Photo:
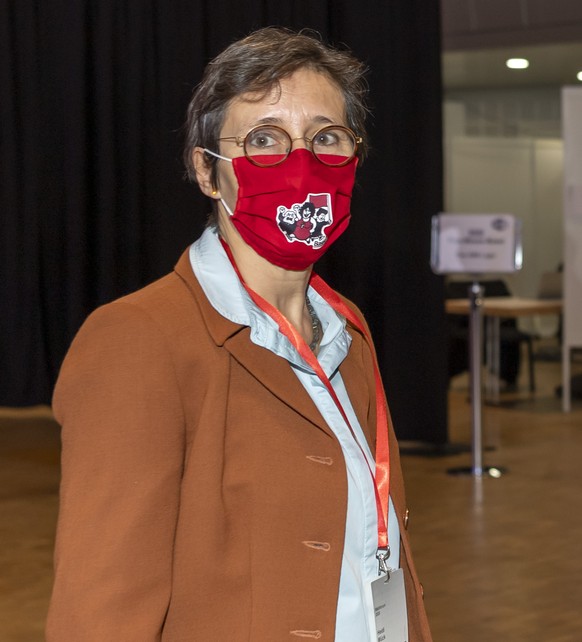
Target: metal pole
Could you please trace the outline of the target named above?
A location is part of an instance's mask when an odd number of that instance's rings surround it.
[[[481,353],[482,347],[482,308],[484,288],[476,281],[469,287],[470,315],[470,353],[469,357],[471,398],[472,408],[472,442],[473,474],[478,477],[483,475],[482,430],[482,357]]]
[[[503,468],[496,466],[483,466],[482,406],[482,366],[483,308],[484,287],[474,280],[468,291],[469,305],[469,369],[471,404],[472,420],[472,467],[458,467],[449,469],[448,473],[454,475],[471,475],[478,479],[487,476],[498,478],[507,471]]]

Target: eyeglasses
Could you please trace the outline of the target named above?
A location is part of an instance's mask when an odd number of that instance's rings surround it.
[[[353,131],[346,127],[335,125],[326,126],[320,129],[311,137],[305,137],[292,138],[287,131],[276,125],[259,125],[250,129],[245,136],[236,136],[219,138],[218,140],[235,142],[238,146],[243,148],[245,155],[251,163],[260,167],[268,167],[275,166],[285,161],[291,152],[293,143],[298,140],[304,140],[306,144],[317,160],[326,165],[336,167],[346,165],[356,154],[358,145],[362,143],[362,138],[355,135]]]

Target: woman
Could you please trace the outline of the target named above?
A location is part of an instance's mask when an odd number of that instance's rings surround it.
[[[47,627],[47,640],[96,641],[332,640],[346,642],[406,638],[375,635],[385,611],[390,611],[388,629],[408,620],[408,640],[424,642],[431,639],[406,535],[407,515],[398,454],[367,328],[359,312],[313,274],[312,266],[347,227],[356,166],[365,149],[363,66],[349,54],[331,49],[309,36],[268,27],[234,44],[211,62],[189,106],[185,158],[189,174],[211,200],[214,212],[205,233],[185,252],[172,274],[93,313],[79,332],[64,363],[55,392],[53,412],[62,425],[63,452],[61,501],[56,550],[56,578]],[[375,593],[394,587],[388,610]]]

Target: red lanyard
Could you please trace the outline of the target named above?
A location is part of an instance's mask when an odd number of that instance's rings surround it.
[[[276,322],[281,332],[297,350],[300,355],[313,369],[328,391],[363,455],[371,474],[375,492],[378,521],[378,549],[389,551],[387,527],[388,523],[389,471],[388,413],[380,374],[374,349],[369,331],[358,317],[345,303],[335,291],[331,288],[317,275],[312,273],[309,284],[335,311],[342,315],[363,334],[370,348],[373,358],[376,389],[376,416],[377,420],[376,443],[376,462],[375,475],[371,470],[368,460],[356,436],[343,407],[329,379],[325,373],[318,360],[301,335],[280,311],[246,285],[237,267],[228,245],[223,241],[221,242],[241,282],[255,304]]]
[[[388,507],[390,476],[389,445],[388,436],[388,411],[381,377],[371,336],[367,328],[353,311],[341,298],[319,275],[312,273],[310,280],[310,284],[317,293],[337,312],[343,316],[362,333],[368,344],[373,358],[376,393],[376,462],[374,482],[378,515],[378,549],[389,549],[387,528],[388,522]],[[314,354],[309,350],[312,359],[319,364]],[[342,412],[350,430],[354,434],[343,412]]]

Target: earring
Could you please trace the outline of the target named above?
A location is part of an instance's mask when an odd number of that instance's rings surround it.
[[[217,190],[213,189],[212,191],[212,195],[216,195],[217,194]]]

